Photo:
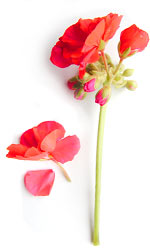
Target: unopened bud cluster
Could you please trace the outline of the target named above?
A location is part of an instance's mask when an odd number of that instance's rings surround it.
[[[95,102],[101,105],[102,106],[107,103],[110,98],[111,94],[111,85],[113,85],[117,88],[119,88],[126,87],[127,89],[132,91],[136,89],[137,85],[135,81],[125,79],[133,75],[134,70],[132,69],[125,69],[124,65],[122,64],[119,65],[119,68],[113,64],[111,59],[109,55],[105,53],[105,57],[107,62],[107,72],[105,66],[104,61],[102,56],[100,56],[98,61],[94,63],[90,64],[88,64],[86,68],[86,72],[84,75],[83,79],[80,79],[78,75],[75,76],[68,81],[68,88],[72,90],[74,90],[74,97],[79,100],[83,100],[87,95],[87,94],[91,92],[98,91],[95,96]]]

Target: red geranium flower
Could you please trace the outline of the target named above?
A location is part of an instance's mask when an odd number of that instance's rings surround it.
[[[120,37],[120,46],[119,50],[120,56],[122,59],[122,55],[128,48],[132,49],[128,52],[130,53],[126,56],[129,56],[134,53],[136,52],[140,52],[144,50],[144,49],[147,45],[149,41],[149,37],[148,33],[140,29],[134,24],[133,25],[122,31]]]
[[[50,159],[63,163],[70,161],[71,161],[78,152],[80,147],[80,143],[78,137],[74,135],[75,136],[70,136],[63,138],[65,133],[65,131],[64,127],[60,124],[54,121],[46,121],[48,122],[44,122],[40,123],[37,127],[34,127],[28,130],[23,133],[20,139],[20,144],[12,144],[7,148],[9,151],[7,155],[8,158],[13,158],[25,160],[41,160],[46,159],[46,160]]]
[[[99,48],[101,40],[106,42],[112,38],[119,26],[122,17],[111,13],[106,16],[101,18],[89,19],[81,19],[75,24],[69,27],[65,32],[63,36],[59,38],[59,40],[53,48],[51,54],[50,60],[57,66],[63,68],[70,66],[72,64],[80,65],[79,70],[79,75],[82,79],[85,72],[86,64],[96,62],[99,58],[100,54],[100,50]]]
[[[60,124],[54,121],[48,121],[40,123],[37,127],[31,128],[23,133],[20,139],[20,144],[12,144],[6,149],[10,150],[6,156],[9,158],[13,158],[23,160],[53,160],[60,167],[63,172],[65,177],[70,181],[70,179],[68,175],[64,169],[59,163],[64,163],[72,160],[78,152],[80,148],[80,141],[76,135],[70,136],[64,138],[65,131],[64,127]],[[29,171],[25,174],[24,181],[25,185],[27,189],[32,195],[37,196],[47,196],[50,192],[54,182],[55,174],[50,168],[49,170],[45,170]]]

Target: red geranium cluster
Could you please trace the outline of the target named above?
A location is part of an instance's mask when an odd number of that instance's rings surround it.
[[[119,27],[122,17],[117,14],[110,13],[106,16],[92,19],[79,19],[77,23],[67,28],[63,36],[59,38],[59,40],[53,48],[51,54],[50,60],[57,66],[63,68],[70,66],[72,64],[79,65],[79,73],[76,77],[68,81],[68,87],[74,91],[74,97],[79,100],[83,99],[87,94],[89,92],[95,91],[99,87],[98,82],[103,85],[102,89],[99,91],[95,98],[95,102],[102,106],[106,104],[111,94],[111,89],[104,86],[106,82],[110,76],[115,73],[114,78],[119,68],[116,67],[116,70],[112,68],[112,64],[109,65],[109,62],[104,52],[106,44],[114,35]],[[128,28],[121,32],[119,45],[118,50],[120,58],[120,63],[126,58],[134,54],[143,50],[147,45],[149,41],[149,37],[146,32],[140,29],[134,24]],[[123,86],[130,87],[123,79],[123,83],[119,82],[118,88]],[[101,73],[103,74],[103,80],[100,79]],[[104,67],[107,74],[106,76],[104,72]],[[131,88],[130,90],[135,90],[135,88]]]
[[[87,64],[95,62],[99,59],[101,49],[99,48],[102,39],[105,43],[112,38],[119,27],[122,17],[115,14],[110,13],[110,14],[104,17],[100,18],[100,17],[93,19],[81,19],[75,24],[69,27],[65,32],[63,36],[59,38],[59,40],[53,48],[51,55],[51,61],[57,66],[62,68],[67,67],[72,64],[79,65],[79,75],[81,79],[83,78]]]
[[[65,133],[64,127],[60,124],[54,121],[47,121],[41,123],[37,126],[30,129],[26,131],[21,135],[19,144],[12,144],[7,148],[9,152],[6,156],[9,158],[13,158],[23,160],[52,160],[58,164],[58,162],[63,163],[70,161],[72,161],[74,157],[78,152],[80,148],[80,141],[76,135],[64,137]],[[34,171],[30,171],[26,173],[25,178],[25,185],[28,190],[34,195],[42,196],[49,194],[55,178],[55,174],[53,170],[49,169],[49,170]]]

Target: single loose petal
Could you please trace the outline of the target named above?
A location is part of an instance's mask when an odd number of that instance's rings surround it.
[[[47,196],[49,195],[53,185],[55,177],[55,174],[53,170],[49,169],[47,170],[39,170],[29,171],[25,174],[24,179],[24,183],[26,188],[32,195],[37,196]]]
[[[63,163],[70,161],[72,161],[74,157],[78,152],[80,148],[80,142],[77,136],[75,135],[73,136],[69,136],[63,139],[58,142],[57,142],[55,150],[51,153],[54,158],[57,161]]]

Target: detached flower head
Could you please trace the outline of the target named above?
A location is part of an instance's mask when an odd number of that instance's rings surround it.
[[[19,144],[12,144],[7,148],[9,152],[6,156],[9,158],[13,158],[23,160],[50,160],[50,159],[54,161],[63,169],[58,162],[63,163],[73,160],[74,157],[78,152],[80,148],[80,142],[77,136],[69,136],[64,138],[65,132],[64,127],[60,124],[54,121],[47,121],[41,123],[37,126],[30,129],[24,132],[21,136]],[[54,171],[50,169],[46,170],[39,170],[29,171],[25,174],[24,179],[24,183],[26,188],[32,195],[37,196],[45,196],[49,195],[53,185],[55,177]],[[71,180],[68,176],[65,171],[65,175],[68,180]]]
[[[121,32],[120,40],[119,53],[121,58],[124,56],[122,56],[125,51],[129,49],[129,52],[127,56],[129,56],[136,52],[140,52],[144,50],[147,45],[149,41],[149,37],[148,33],[140,29],[134,24],[133,25],[129,27]]]
[[[45,122],[39,124],[39,125],[28,130],[23,133],[20,139],[20,144],[12,144],[7,148],[9,152],[8,151],[7,157],[10,158],[14,158],[24,160],[41,160],[45,159],[46,160],[53,159],[61,163],[65,163],[66,162],[71,161],[78,152],[80,148],[80,142],[77,136],[76,135],[64,137],[65,131],[64,127],[60,124],[54,121],[47,121]]]
[[[57,66],[63,68],[70,66],[72,64],[79,65],[79,77],[82,79],[85,73],[86,64],[95,62],[99,59],[100,51],[99,47],[102,39],[105,42],[112,38],[119,26],[122,17],[111,13],[106,16],[101,18],[100,17],[93,19],[81,19],[75,24],[69,27],[65,32],[63,36],[59,38],[59,40],[53,48],[51,54],[50,60]]]

